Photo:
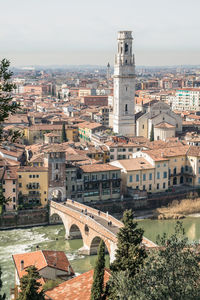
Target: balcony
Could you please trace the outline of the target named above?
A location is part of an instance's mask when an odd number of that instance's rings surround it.
[[[40,189],[40,185],[37,183],[35,184],[28,184],[26,185],[27,189],[32,190],[36,189]]]

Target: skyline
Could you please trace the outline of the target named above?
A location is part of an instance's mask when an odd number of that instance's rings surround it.
[[[146,0],[139,2],[128,0],[122,8],[121,2],[112,0],[108,3],[104,0],[99,3],[89,0],[67,3],[63,0],[59,0],[56,4],[53,0],[18,1],[8,0],[1,4],[0,19],[0,39],[1,43],[0,56],[10,59],[12,66],[31,65],[106,65],[108,60],[112,66],[117,49],[117,31],[122,30],[133,30],[133,50],[136,60],[136,65],[154,66],[179,65],[197,65],[200,60],[200,42],[197,38],[200,23],[198,15],[200,4],[198,0],[193,0],[189,3],[185,0],[176,2],[169,0],[165,8],[159,0],[154,0],[150,3]]]

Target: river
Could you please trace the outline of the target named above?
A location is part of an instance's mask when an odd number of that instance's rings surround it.
[[[36,250],[36,246],[39,245],[40,249],[57,250],[65,251],[66,254],[76,274],[82,273],[89,270],[94,267],[96,256],[87,256],[79,255],[77,251],[82,245],[82,240],[65,240],[65,231],[63,225],[57,225],[53,226],[36,227],[25,229],[20,229],[0,231],[0,264],[2,268],[2,280],[4,285],[3,289],[8,296],[10,288],[14,283],[14,267],[12,259],[12,254],[27,252]],[[174,230],[175,220],[152,220],[146,219],[144,220],[138,220],[138,225],[145,230],[145,236],[155,242],[158,234],[162,235],[165,232],[170,235]],[[187,235],[190,241],[200,241],[200,218],[187,217],[189,218],[182,220]],[[108,267],[109,258],[107,255],[106,259]]]

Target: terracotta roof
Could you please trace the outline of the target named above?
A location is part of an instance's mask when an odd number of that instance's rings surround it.
[[[48,168],[43,167],[39,167],[25,166],[21,166],[18,170],[18,172],[44,172],[46,171],[47,173],[48,169]]]
[[[26,274],[26,270],[25,269],[30,266],[33,265],[39,270],[40,270],[48,266],[54,268],[68,272],[68,269],[70,265],[68,260],[64,252],[62,251],[61,251],[60,251],[38,250],[40,251],[31,252],[20,254],[16,254],[12,256],[13,259],[16,267],[19,278],[20,278]],[[22,259],[24,263],[24,267],[22,271],[21,269],[21,263]],[[74,273],[73,269],[71,268],[72,273]]]
[[[84,273],[70,280],[64,282],[59,285],[51,290],[47,291],[45,294],[47,297],[47,299],[56,300],[90,300],[91,290],[92,285],[93,281],[93,274],[94,270],[90,270],[90,271]],[[110,275],[110,271],[107,269],[105,269],[104,276],[104,287],[105,285],[109,279]]]
[[[198,146],[190,146],[190,147],[187,153],[188,156],[200,156],[200,147]]]
[[[142,151],[143,152],[147,154],[153,159],[156,161],[159,161],[166,160],[171,157],[182,156],[186,155],[188,150],[190,146],[186,145],[186,146],[177,147],[173,147],[158,149]]]
[[[120,169],[120,168],[107,164],[94,164],[90,165],[87,165],[79,167],[84,171],[82,172],[88,173],[97,172],[114,171],[119,171]]]
[[[140,157],[136,157],[138,158],[127,159],[118,161],[118,162],[122,167],[123,168],[127,171],[132,171],[145,169],[145,170],[149,169],[153,169],[156,168],[145,159],[146,158]]]
[[[163,128],[167,129],[176,128],[175,126],[170,124],[166,122],[162,122],[154,126],[156,128]]]

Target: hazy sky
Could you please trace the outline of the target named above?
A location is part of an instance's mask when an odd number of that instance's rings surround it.
[[[11,60],[12,65],[29,65],[40,64],[44,65],[55,64],[96,64],[105,65],[109,61],[112,65],[117,47],[117,30],[132,30],[134,38],[134,50],[137,65],[163,65],[186,64],[200,64],[200,0],[76,0],[0,0],[0,58],[6,57]]]

